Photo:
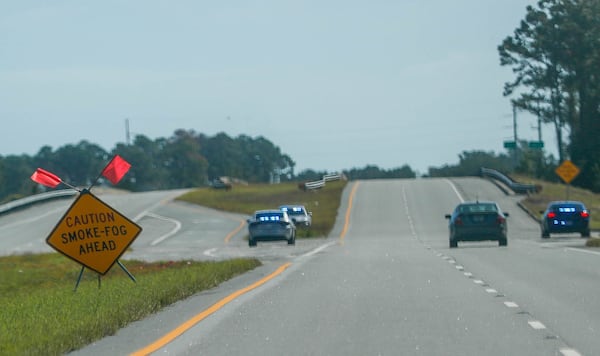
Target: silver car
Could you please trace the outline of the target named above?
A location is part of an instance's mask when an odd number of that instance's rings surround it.
[[[312,222],[312,212],[307,211],[304,205],[283,205],[278,208],[283,211],[287,212],[287,213],[298,228],[307,228],[311,226]]]
[[[270,209],[268,210],[259,210],[254,213],[252,217],[247,220],[248,224],[249,238],[249,247],[256,246],[258,240],[264,241],[286,240],[289,245],[295,245],[296,230],[296,226],[285,211],[274,209]]]

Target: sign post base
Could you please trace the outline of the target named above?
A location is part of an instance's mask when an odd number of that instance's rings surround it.
[[[120,261],[117,260],[117,263],[120,267],[128,276],[134,283],[138,283],[137,282],[135,278]],[[75,293],[81,281],[85,268],[85,266],[82,266],[81,270],[78,276],[75,287],[74,286],[74,291]],[[101,276],[102,275],[98,274],[98,287],[100,290],[101,284]]]

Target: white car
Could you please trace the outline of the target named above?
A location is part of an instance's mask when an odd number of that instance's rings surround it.
[[[306,210],[305,206],[301,205],[283,205],[279,207],[279,209],[286,212],[290,217],[294,223],[297,227],[302,228],[302,227],[307,228],[311,226],[312,222],[312,213]]]
[[[295,225],[293,222],[285,211],[274,209],[270,209],[268,210],[259,210],[254,213],[252,217],[248,219],[249,243],[250,247],[256,246],[258,241],[286,240],[289,245],[295,245],[296,229]]]

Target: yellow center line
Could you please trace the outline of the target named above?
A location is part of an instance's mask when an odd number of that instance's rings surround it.
[[[198,323],[240,296],[264,284],[285,271],[291,264],[290,261],[277,268],[274,272],[252,284],[233,293],[227,296],[182,324],[151,344],[130,354],[130,356],[137,356],[148,355],[158,350],[166,345]]]
[[[359,184],[359,182],[354,183],[354,184],[349,197],[348,205],[345,216],[345,220],[344,224],[343,229],[340,235],[340,242],[343,244],[345,236],[347,232],[349,226],[351,210],[352,210],[353,202],[354,197]]]
[[[228,234],[225,238],[225,242],[226,244],[229,243],[230,239],[235,235],[245,226],[246,222],[243,220],[241,220],[240,225],[234,230]]]

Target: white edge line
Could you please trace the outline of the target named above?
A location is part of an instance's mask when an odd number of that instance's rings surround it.
[[[216,258],[216,255],[215,257],[214,252],[219,248],[212,248],[207,250],[206,250],[202,253],[206,256]]]
[[[452,188],[456,195],[457,195],[461,202],[464,202],[464,200],[462,196],[458,191],[456,187],[453,182],[452,183],[449,179],[445,179],[447,182]]]
[[[325,249],[337,243],[337,241],[334,241],[327,243],[320,246],[298,257],[303,258],[309,257],[316,254]]]
[[[168,233],[158,238],[151,242],[150,246],[154,246],[158,244],[177,233],[181,228],[182,225],[180,221],[170,218],[158,215],[153,213],[148,212],[144,215],[162,220],[168,221],[174,223],[175,227]]]
[[[600,255],[600,252],[577,248],[569,247],[570,248],[566,248],[566,250],[577,252],[592,254],[596,255]]]

